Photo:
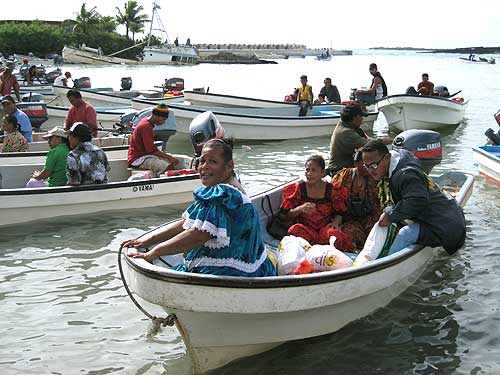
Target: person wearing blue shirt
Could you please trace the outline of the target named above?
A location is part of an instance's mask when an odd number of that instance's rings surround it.
[[[29,143],[33,142],[32,141],[32,126],[29,117],[23,112],[17,108],[15,101],[10,95],[2,97],[1,103],[3,107],[6,114],[15,116],[18,122],[20,131]]]
[[[183,253],[183,262],[173,267],[177,271],[227,276],[260,277],[276,275],[276,268],[267,256],[267,252],[262,237],[259,215],[253,204],[233,175],[232,140],[219,138],[210,140],[203,146],[198,169],[203,186],[194,191],[194,202],[184,212],[181,219],[167,225],[157,232],[135,239],[131,239],[123,242],[122,247],[146,248],[158,244],[147,252],[132,252],[127,255],[136,258],[142,258],[151,262],[162,256]]]

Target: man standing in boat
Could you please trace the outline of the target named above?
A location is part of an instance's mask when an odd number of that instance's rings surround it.
[[[386,205],[378,222],[380,226],[387,226],[393,223],[404,223],[389,251],[392,254],[414,244],[433,247],[441,246],[450,254],[456,252],[465,242],[466,229],[463,211],[454,198],[443,194],[433,180],[422,171],[420,161],[413,156],[409,151],[403,150],[397,151],[393,150],[389,151],[381,140],[371,140],[362,148],[364,165],[372,177],[379,181],[379,194]]]
[[[19,92],[20,87],[17,79],[13,72],[15,64],[11,62],[9,62],[6,67],[4,71],[0,75],[0,92],[2,96],[11,95],[11,91],[13,90],[17,99],[17,101],[21,101],[20,94],[20,90]]]
[[[308,80],[306,75],[302,75],[300,78],[301,84],[298,88],[299,92],[298,93],[297,102],[300,108],[299,116],[306,116],[308,109],[312,107],[314,97],[311,86],[307,84]]]
[[[96,111],[92,105],[84,101],[80,92],[75,89],[70,89],[66,95],[68,99],[72,106],[68,112],[65,121],[65,129],[69,130],[74,123],[81,122],[87,125],[91,129],[92,133],[92,137],[97,137],[98,128],[97,123],[97,115]]]
[[[129,166],[135,167],[146,170],[150,170],[157,175],[164,173],[168,169],[172,169],[179,162],[175,157],[167,153],[158,150],[154,143],[154,127],[159,126],[164,124],[169,114],[169,108],[164,104],[158,104],[153,110],[151,116],[142,119],[135,128],[132,135],[128,151],[128,162]]]

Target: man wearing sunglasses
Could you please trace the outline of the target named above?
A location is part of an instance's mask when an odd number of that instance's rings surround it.
[[[405,224],[400,230],[388,254],[392,254],[414,244],[435,247],[442,246],[451,255],[465,243],[465,221],[462,209],[453,198],[443,194],[435,183],[422,171],[420,161],[413,156],[410,152],[405,150],[395,151],[389,151],[381,140],[370,140],[363,148],[363,162],[370,175],[377,180],[388,179],[391,199],[391,204],[385,208],[378,222],[380,226],[387,226],[392,223]]]

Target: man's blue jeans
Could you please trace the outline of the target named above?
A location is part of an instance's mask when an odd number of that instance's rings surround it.
[[[415,244],[419,236],[420,230],[420,223],[412,223],[400,229],[389,251],[388,255],[395,253],[411,245]]]

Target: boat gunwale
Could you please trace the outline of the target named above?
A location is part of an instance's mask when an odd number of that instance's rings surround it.
[[[169,183],[199,179],[199,173],[192,173],[194,174],[175,176],[169,176],[133,181],[118,181],[101,184],[96,184],[73,186],[66,186],[44,187],[35,189],[25,188],[18,188],[0,189],[0,196],[17,196],[28,195],[51,194],[69,193],[85,191],[93,191],[115,189],[127,187],[134,187],[148,185],[159,185]]]
[[[426,96],[407,94],[396,94],[394,95],[390,95],[382,98],[375,103],[379,106],[381,102],[387,101],[389,105],[393,105],[398,103],[392,103],[391,104],[390,99],[399,98],[415,98],[424,99],[439,100],[443,102],[457,104],[455,105],[465,106],[468,104],[469,100],[467,100],[463,102],[458,102],[451,99],[451,97],[448,98],[436,96]],[[419,104],[417,103],[402,103],[405,104]]]
[[[473,151],[474,151],[491,160],[498,163],[500,162],[500,157],[482,148],[483,147],[496,147],[493,145],[484,145],[486,146],[473,147]],[[497,146],[499,150],[500,150],[500,146]]]
[[[209,93],[203,93],[190,90],[187,90],[183,92],[190,94],[194,94],[208,97],[213,96],[222,98],[227,97],[225,98],[241,99],[251,101],[262,102],[269,103],[282,104],[285,106],[297,106],[297,103],[291,102],[278,101],[272,100],[244,97],[232,95],[219,94]],[[334,104],[337,105],[342,105],[340,104]]]
[[[239,114],[228,112],[221,111],[217,110],[205,109],[196,108],[196,106],[192,106],[195,108],[185,107],[178,104],[172,103],[168,104],[169,108],[175,112],[175,110],[184,110],[190,112],[202,113],[209,110],[215,115],[232,117],[241,118],[252,118],[261,120],[276,120],[299,121],[303,122],[310,121],[316,121],[322,119],[327,120],[336,119],[340,119],[340,110],[338,115],[310,116],[273,116],[257,115]],[[132,99],[132,101],[143,104],[154,106],[155,104],[150,101],[142,99]],[[378,111],[368,113],[368,117],[374,116],[378,116]],[[335,126],[332,124],[322,124],[328,126]]]

